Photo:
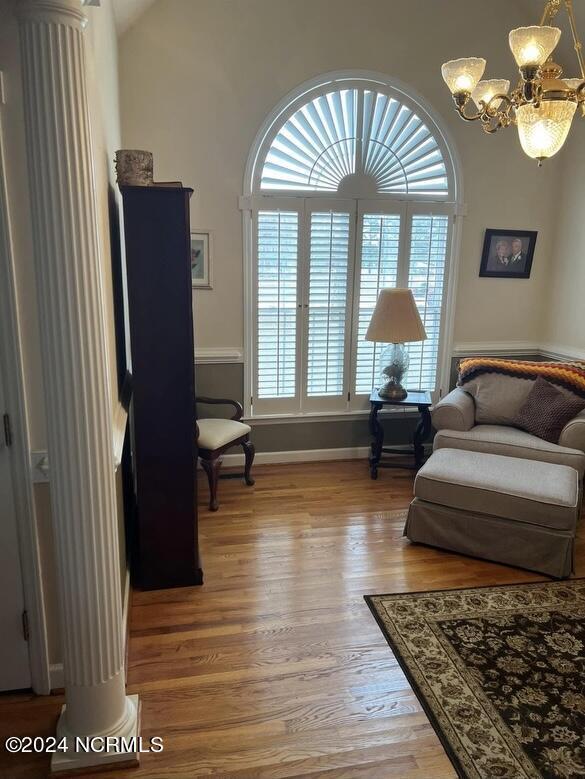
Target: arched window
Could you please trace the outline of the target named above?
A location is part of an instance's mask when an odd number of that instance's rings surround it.
[[[454,215],[458,192],[452,153],[434,119],[406,89],[374,75],[332,74],[302,86],[275,110],[257,137],[248,162],[245,185],[248,321],[246,364],[250,403],[249,413],[255,415],[345,412],[365,408],[373,386],[378,384],[380,345],[363,340],[380,289],[390,286],[411,287],[428,335],[427,341],[408,345],[411,363],[407,378],[407,388],[439,392],[439,369],[445,338],[445,308]]]

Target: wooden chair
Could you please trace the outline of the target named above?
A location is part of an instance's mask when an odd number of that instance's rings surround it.
[[[200,396],[196,398],[196,404],[213,405],[229,405],[235,407],[235,412],[230,419],[220,418],[199,418],[196,422],[196,430],[198,449],[198,456],[204,469],[207,473],[210,493],[210,502],[209,507],[211,511],[217,511],[218,507],[217,493],[219,472],[225,451],[237,445],[242,445],[245,457],[245,464],[244,477],[246,485],[251,486],[256,482],[250,475],[255,453],[255,448],[249,437],[251,430],[250,426],[240,421],[243,415],[243,408],[239,402],[229,399],[218,399]]]

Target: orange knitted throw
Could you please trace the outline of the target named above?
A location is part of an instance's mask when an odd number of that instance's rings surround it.
[[[463,386],[472,379],[481,374],[490,373],[496,373],[513,377],[535,380],[540,376],[551,383],[562,387],[581,397],[585,397],[585,363],[571,362],[566,363],[558,362],[540,362],[479,357],[462,359],[459,365],[458,385]]]

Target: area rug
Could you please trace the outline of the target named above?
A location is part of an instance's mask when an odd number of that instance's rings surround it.
[[[443,591],[366,596],[367,602],[461,778],[469,779],[583,779],[585,775],[585,579],[567,581]]]

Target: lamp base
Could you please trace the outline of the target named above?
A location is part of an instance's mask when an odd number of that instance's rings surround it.
[[[407,390],[400,385],[393,382],[388,382],[382,386],[377,390],[380,397],[390,400],[398,401],[403,400],[407,397]]]
[[[409,356],[403,343],[393,343],[383,350],[380,356],[381,374],[381,384],[378,389],[378,393],[382,398],[395,401],[399,401],[404,400],[407,396],[407,390],[401,385],[409,364]]]

